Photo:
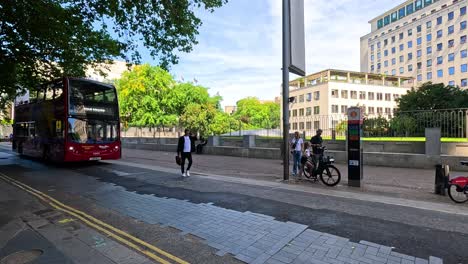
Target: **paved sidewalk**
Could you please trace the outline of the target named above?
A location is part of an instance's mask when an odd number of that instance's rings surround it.
[[[347,187],[347,167],[342,164],[336,164],[342,175],[342,181],[336,189],[350,191],[361,191],[378,193],[384,195],[403,198],[434,201],[448,201],[448,197],[438,196],[433,194],[435,171],[429,170],[367,166],[364,167],[364,186],[359,189]],[[201,174],[222,175],[231,177],[248,178],[262,180],[278,181],[282,180],[283,167],[280,160],[256,159],[223,156],[203,155],[193,155],[194,160],[193,171]],[[123,149],[123,161],[163,167],[168,168],[174,168],[175,171],[179,170],[174,160],[175,153],[169,152],[165,152],[129,149]],[[321,184],[305,181],[299,184],[314,187],[327,188]],[[463,173],[452,172],[451,175],[458,175]]]

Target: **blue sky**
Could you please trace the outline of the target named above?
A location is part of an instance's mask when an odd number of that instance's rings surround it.
[[[210,88],[211,95],[219,92],[223,99],[223,105],[235,105],[236,101],[247,96],[255,96],[261,99],[273,99],[281,93],[281,0],[231,0],[227,4],[213,13],[201,12],[200,16],[203,22],[198,39],[199,43],[190,54],[180,54],[179,64],[172,67],[170,72],[180,81],[182,77],[186,81],[197,79],[199,84]],[[360,37],[370,32],[369,20],[394,7],[404,1],[380,0],[305,0],[306,66],[307,74],[331,68],[359,71],[359,43]],[[143,61],[153,63],[152,59],[144,56]]]

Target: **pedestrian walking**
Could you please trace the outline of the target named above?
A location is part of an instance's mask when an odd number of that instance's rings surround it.
[[[291,141],[291,152],[293,155],[293,170],[292,174],[293,176],[297,176],[298,174],[298,170],[300,170],[300,165],[302,154],[302,152],[304,145],[303,139],[300,136],[299,132],[295,131],[294,137]]]
[[[184,135],[185,136],[180,137],[178,141],[177,154],[179,158],[180,156],[181,161],[181,165],[180,163],[181,169],[182,177],[190,177],[190,170],[193,162],[192,157],[192,152],[195,152],[195,142],[197,138],[191,134],[190,130],[186,129]],[[186,158],[188,161],[188,165],[186,171],[185,168],[185,162]]]

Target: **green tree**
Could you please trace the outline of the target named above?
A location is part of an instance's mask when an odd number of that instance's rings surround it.
[[[433,84],[429,82],[414,90],[414,88],[397,100],[399,111],[433,110],[439,109],[460,108],[468,108],[468,90],[463,90],[453,86],[446,86],[443,84]]]
[[[212,125],[218,111],[214,105],[209,103],[203,104],[199,104],[191,103],[186,107],[185,112],[181,117],[181,121],[184,126],[185,127],[204,136],[211,134]]]
[[[258,98],[252,97],[248,97],[237,101],[237,108],[235,114],[234,112],[234,117],[242,122],[248,128],[275,128],[279,127],[280,123],[280,108],[279,104],[273,103],[261,103]]]
[[[139,63],[141,58],[139,51],[144,46],[154,58],[158,58],[161,66],[165,68],[178,62],[178,52],[190,52],[197,41],[198,30],[202,23],[195,13],[196,8],[202,8],[211,11],[225,4],[228,0],[149,0],[129,1],[107,0],[25,0],[21,1],[2,1],[0,8],[0,77],[1,107],[15,96],[19,89],[32,88],[38,84],[64,75],[83,76],[87,66],[109,61],[120,57],[130,62]]]
[[[177,115],[172,111],[172,104],[166,99],[167,95],[176,84],[171,75],[166,71],[159,67],[154,67],[147,64],[134,67],[132,71],[127,72],[123,74],[122,78],[116,81],[116,86],[119,96],[120,113],[124,120],[128,126],[143,127],[148,127],[169,126],[177,124]]]

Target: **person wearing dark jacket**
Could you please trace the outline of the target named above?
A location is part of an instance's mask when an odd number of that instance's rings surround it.
[[[180,137],[178,141],[177,154],[181,159],[181,172],[183,177],[189,177],[190,175],[190,169],[192,165],[192,152],[195,152],[195,142],[197,139],[196,137],[192,135],[188,129],[186,129],[185,132],[184,136]],[[185,160],[188,159],[188,164],[186,172],[185,170]]]

